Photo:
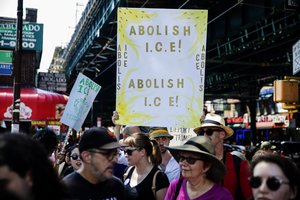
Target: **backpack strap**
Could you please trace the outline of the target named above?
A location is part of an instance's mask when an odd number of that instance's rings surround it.
[[[243,196],[241,189],[240,180],[240,168],[242,159],[239,157],[230,153],[228,153],[232,156],[235,172],[236,176],[237,186],[234,197],[236,199],[241,199],[239,198]],[[227,152],[225,151],[224,151],[223,158],[223,162],[226,167],[227,156]]]
[[[123,175],[123,183],[125,181],[129,174],[134,168],[134,166],[129,166],[125,169],[125,173]]]
[[[154,175],[153,177],[152,184],[152,191],[154,195],[154,196],[156,200],[156,181],[158,173],[162,171],[158,170],[157,170]]]
[[[240,168],[242,159],[235,155],[232,155],[235,169],[237,182],[237,188],[235,194],[235,199],[239,199],[242,195],[243,196],[241,191],[240,178]]]
[[[176,200],[180,190],[181,186],[183,182],[183,177],[180,177],[178,183],[176,184],[176,188],[175,193],[173,199],[174,200]]]

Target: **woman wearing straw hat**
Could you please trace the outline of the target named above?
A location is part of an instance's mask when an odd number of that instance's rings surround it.
[[[233,200],[232,196],[228,190],[219,184],[225,175],[226,174],[226,170],[224,165],[218,158],[214,156],[215,152],[214,147],[210,140],[204,136],[198,136],[190,139],[183,145],[180,146],[168,147],[169,150],[174,157],[179,163],[183,177],[172,181],[168,189],[165,200],[182,199],[188,200],[191,199],[200,200],[204,199],[225,200]]]
[[[222,116],[216,114],[208,113],[205,118],[200,127],[194,129],[194,132],[198,135],[203,135],[209,138],[212,143],[214,144],[215,154],[218,159],[223,162],[226,167],[226,175],[222,183],[224,187],[226,187],[237,200],[251,199],[252,195],[252,190],[249,183],[248,179],[250,175],[250,168],[249,164],[247,160],[243,160],[227,151],[224,148],[224,140],[232,136],[234,132],[234,130],[226,126],[225,121]]]

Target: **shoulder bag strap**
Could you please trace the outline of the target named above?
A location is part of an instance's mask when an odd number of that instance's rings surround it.
[[[125,181],[131,171],[134,167],[135,166],[129,166],[129,168],[128,166],[126,170],[125,168],[125,173],[123,175],[123,181]]]
[[[157,174],[162,171],[158,170],[157,170],[154,175],[153,177],[152,184],[152,190],[155,198],[156,200],[156,182]]]

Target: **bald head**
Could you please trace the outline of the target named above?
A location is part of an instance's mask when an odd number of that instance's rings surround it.
[[[123,131],[123,137],[124,139],[129,136],[135,133],[141,133],[141,131],[139,127],[137,126],[126,126]]]

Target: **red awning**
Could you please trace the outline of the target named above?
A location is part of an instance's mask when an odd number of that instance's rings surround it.
[[[68,96],[47,91],[36,88],[21,88],[20,120],[59,120],[66,104],[68,100]],[[13,88],[0,88],[0,120],[8,120],[12,119],[12,112],[13,92]]]

